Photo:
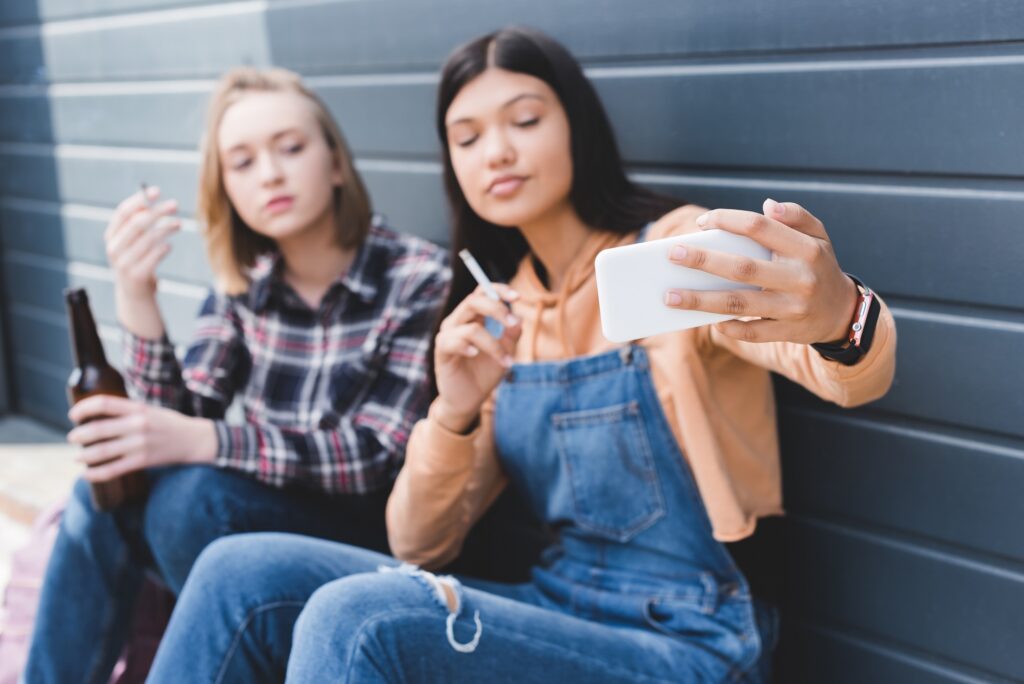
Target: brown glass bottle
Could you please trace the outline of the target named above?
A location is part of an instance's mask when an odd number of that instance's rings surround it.
[[[75,365],[68,382],[68,398],[71,406],[94,394],[128,397],[122,376],[108,363],[89,304],[86,291],[82,288],[65,289],[65,298],[69,320],[71,342]],[[143,497],[148,486],[144,471],[135,471],[116,479],[91,485],[92,500],[97,510],[106,511],[112,510],[126,501]]]

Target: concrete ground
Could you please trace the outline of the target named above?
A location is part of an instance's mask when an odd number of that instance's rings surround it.
[[[26,541],[31,523],[40,511],[67,493],[81,467],[73,461],[74,448],[66,443],[64,432],[19,416],[0,417],[0,589],[4,586],[9,575],[11,553]]]

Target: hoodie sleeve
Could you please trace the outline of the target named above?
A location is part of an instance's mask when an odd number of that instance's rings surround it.
[[[891,312],[879,297],[881,307],[875,333],[870,350],[859,362],[851,366],[824,358],[811,345],[786,342],[753,343],[741,341],[722,334],[712,326],[708,327],[711,343],[751,363],[775,372],[801,385],[821,398],[844,407],[853,407],[878,399],[888,391],[894,378],[896,353],[896,328]]]
[[[879,296],[880,311],[874,338],[868,354],[852,367],[824,358],[810,345],[786,342],[753,343],[740,341],[722,334],[712,326],[705,327],[711,344],[751,363],[784,376],[801,385],[821,398],[844,407],[856,406],[878,399],[886,393],[891,385],[895,371],[896,337],[895,323],[891,312]],[[708,210],[698,205],[685,205],[665,215],[652,226],[650,239],[654,239],[698,231],[695,219]]]
[[[468,531],[492,504],[504,488],[507,482],[496,455],[493,438],[493,405],[489,401],[482,411],[480,425],[471,433],[464,435],[448,431],[433,418],[433,404],[427,416],[416,424],[409,439],[404,463],[389,499],[386,514],[389,543],[394,556],[403,561],[429,568],[444,566],[459,554]]]

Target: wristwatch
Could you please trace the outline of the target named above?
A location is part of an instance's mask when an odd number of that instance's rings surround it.
[[[873,338],[880,310],[880,304],[874,293],[856,277],[847,273],[858,289],[859,295],[853,318],[849,330],[847,339],[833,343],[815,343],[811,345],[823,358],[836,361],[846,365],[853,365],[860,361],[869,351]]]

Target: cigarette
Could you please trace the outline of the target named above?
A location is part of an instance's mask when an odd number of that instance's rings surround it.
[[[483,290],[486,295],[493,300],[504,303],[507,308],[512,309],[507,302],[503,302],[490,280],[477,261],[467,249],[459,251],[459,255],[466,265],[471,274]],[[488,316],[485,317],[484,326],[491,335],[496,338],[501,338],[504,332],[505,327],[502,323]]]
[[[144,206],[149,207],[151,206],[148,196],[148,186],[145,181],[140,182],[141,195]]]
[[[459,255],[476,281],[482,288],[487,296],[496,301],[502,301],[498,293],[494,288],[492,283],[477,261],[467,249],[462,249],[459,253]]]

